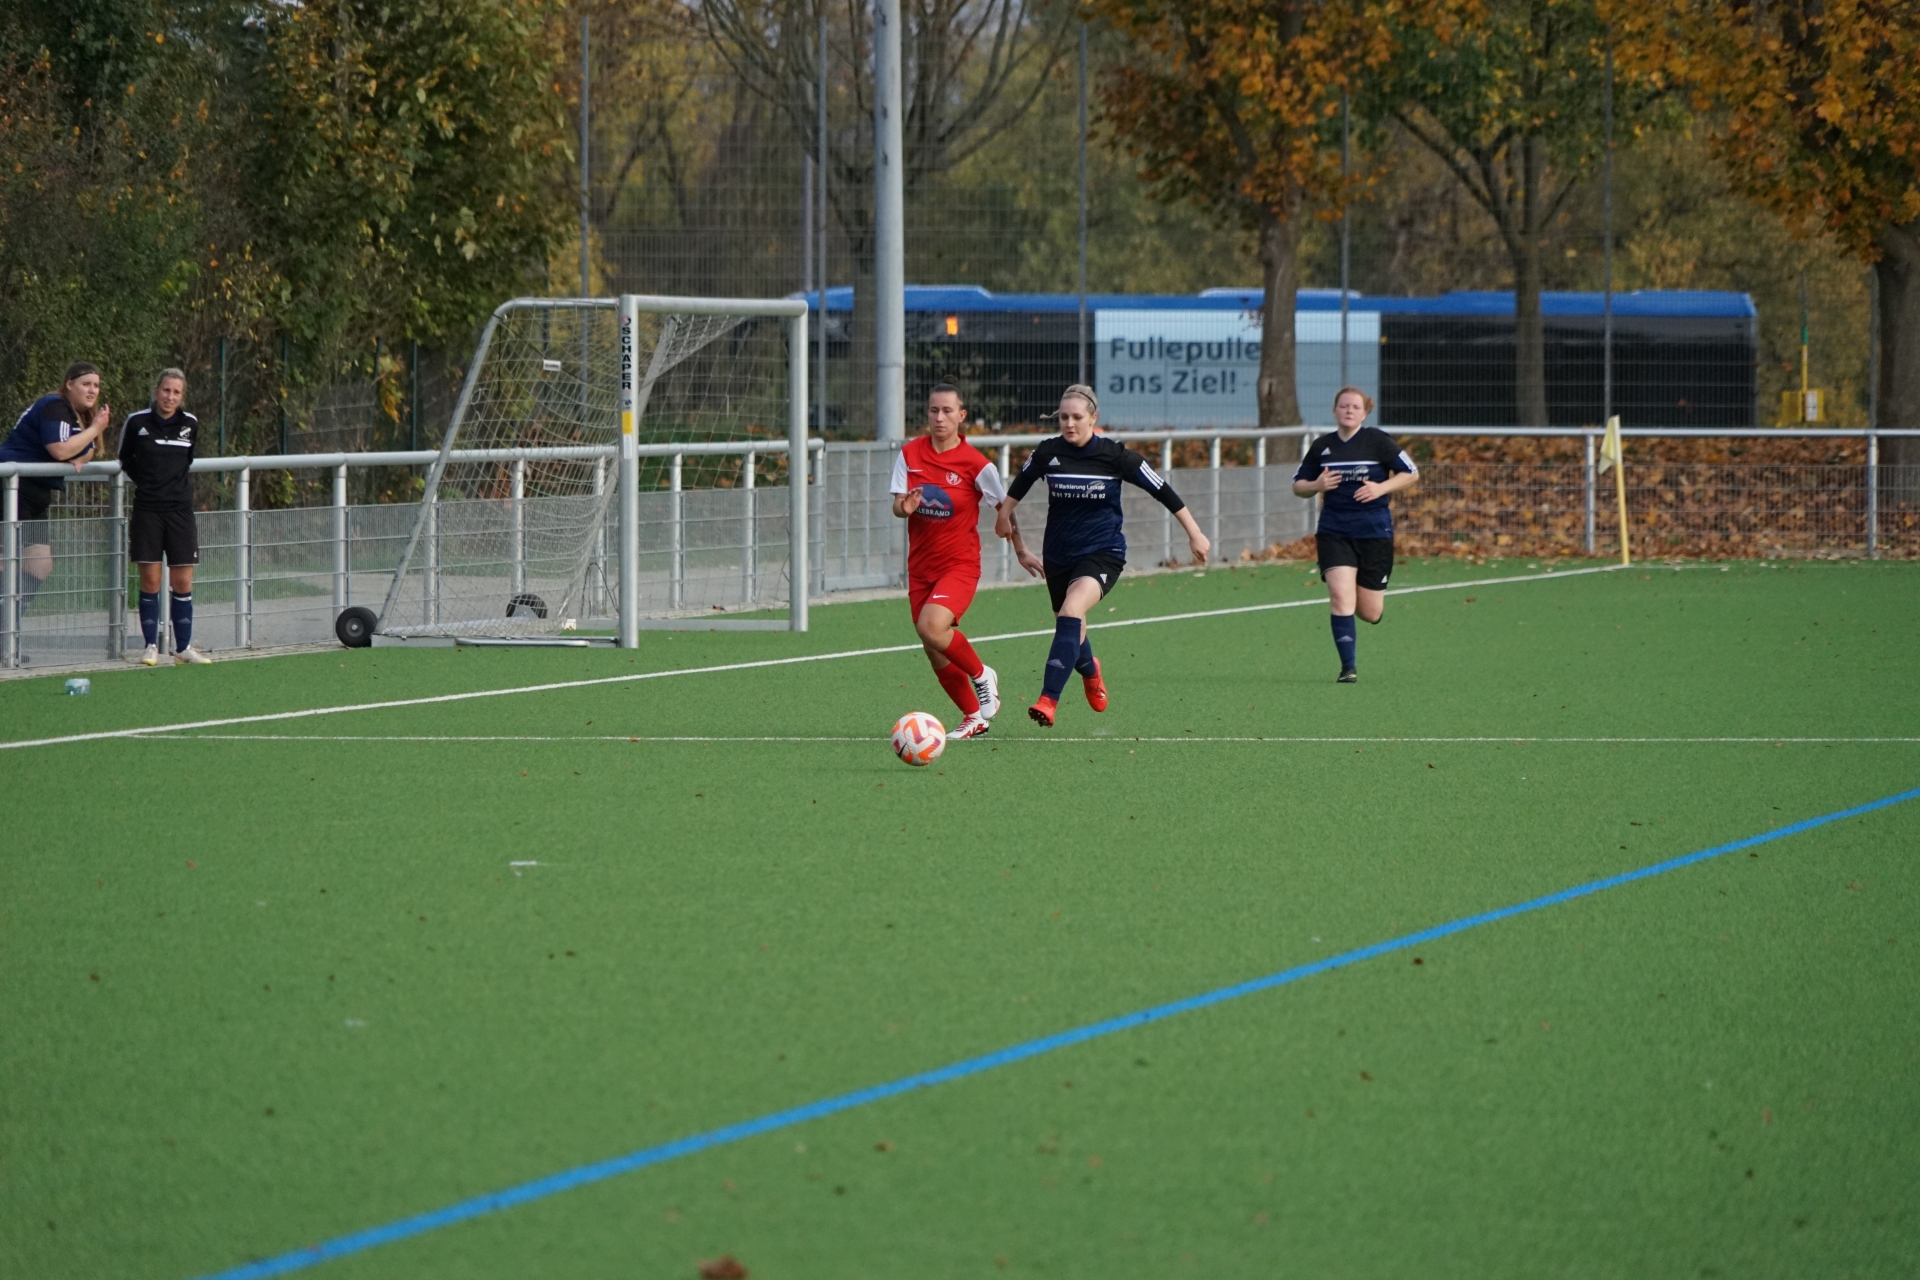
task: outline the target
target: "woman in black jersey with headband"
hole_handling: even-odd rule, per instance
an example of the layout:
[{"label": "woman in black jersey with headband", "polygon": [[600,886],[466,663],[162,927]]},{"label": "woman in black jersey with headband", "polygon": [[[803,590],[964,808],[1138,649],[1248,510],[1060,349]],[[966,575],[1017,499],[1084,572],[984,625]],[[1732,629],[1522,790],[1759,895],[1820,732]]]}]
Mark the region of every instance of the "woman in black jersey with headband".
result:
[{"label": "woman in black jersey with headband", "polygon": [[1188,536],[1195,563],[1204,563],[1211,547],[1183,501],[1140,455],[1096,434],[1098,401],[1091,387],[1075,384],[1065,390],[1054,418],[1061,432],[1038,445],[1012,482],[996,517],[996,533],[1003,538],[1017,538],[1012,512],[1036,482],[1046,483],[1048,505],[1042,557],[1037,559],[1016,540],[1021,565],[1034,575],[1045,574],[1057,626],[1044,673],[1042,695],[1029,709],[1030,717],[1044,727],[1052,727],[1070,669],[1082,674],[1088,702],[1096,712],[1106,709],[1107,695],[1099,663],[1086,636],[1085,615],[1113,586],[1126,565],[1121,483],[1131,483],[1147,491],[1179,520]]}]

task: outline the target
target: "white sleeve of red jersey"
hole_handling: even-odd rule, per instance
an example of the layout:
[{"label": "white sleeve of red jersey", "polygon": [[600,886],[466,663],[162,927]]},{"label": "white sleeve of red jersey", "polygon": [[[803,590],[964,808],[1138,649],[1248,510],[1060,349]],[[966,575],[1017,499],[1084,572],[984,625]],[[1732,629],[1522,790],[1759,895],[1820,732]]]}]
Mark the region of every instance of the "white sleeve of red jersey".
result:
[{"label": "white sleeve of red jersey", "polygon": [[976,474],[975,483],[987,504],[997,508],[1007,497],[1004,481],[996,465],[990,462]]},{"label": "white sleeve of red jersey", "polygon": [[906,462],[903,449],[895,458],[890,484],[889,493],[895,495],[904,495],[909,492],[907,460]]}]

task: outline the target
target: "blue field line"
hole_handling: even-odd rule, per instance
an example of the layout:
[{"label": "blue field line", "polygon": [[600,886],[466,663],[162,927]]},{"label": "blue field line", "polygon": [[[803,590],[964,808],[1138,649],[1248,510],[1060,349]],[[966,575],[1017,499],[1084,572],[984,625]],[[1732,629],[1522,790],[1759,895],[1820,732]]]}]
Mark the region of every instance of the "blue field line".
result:
[{"label": "blue field line", "polygon": [[1035,1039],[927,1071],[581,1166],[334,1239],[204,1276],[200,1280],[248,1280],[283,1275],[690,1155],[930,1087],[962,1079],[1116,1033],[1207,1008],[1486,925],[1567,902],[1920,798],[1920,787],[1634,870],[1577,885],[1520,903],[1466,917],[1226,987]]}]

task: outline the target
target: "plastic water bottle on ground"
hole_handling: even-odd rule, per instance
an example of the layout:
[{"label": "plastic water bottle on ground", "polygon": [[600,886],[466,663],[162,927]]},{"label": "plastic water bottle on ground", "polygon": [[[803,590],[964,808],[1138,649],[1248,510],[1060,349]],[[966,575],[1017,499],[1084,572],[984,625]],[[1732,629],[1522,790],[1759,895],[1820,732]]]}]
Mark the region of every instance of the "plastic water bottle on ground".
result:
[{"label": "plastic water bottle on ground", "polygon": [[69,696],[84,696],[90,692],[90,679],[84,677],[68,678],[65,684],[65,693]]}]

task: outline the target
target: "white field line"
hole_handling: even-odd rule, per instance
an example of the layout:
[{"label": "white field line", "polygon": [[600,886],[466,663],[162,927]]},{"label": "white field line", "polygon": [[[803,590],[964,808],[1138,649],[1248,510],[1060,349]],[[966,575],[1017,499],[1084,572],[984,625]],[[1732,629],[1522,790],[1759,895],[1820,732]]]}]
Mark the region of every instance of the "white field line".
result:
[{"label": "white field line", "polygon": [[[1508,745],[1545,744],[1743,744],[1751,745],[1864,744],[1920,744],[1920,737],[1658,737],[1600,736],[1585,737],[1415,736],[1387,737],[1327,736],[1044,736],[990,739],[993,745],[1172,743],[1247,744],[1485,744]],[[853,736],[539,735],[337,735],[172,733],[153,731],[135,735],[143,740],[190,741],[409,743],[604,743],[627,744],[874,743],[880,735]]]},{"label": "white field line", "polygon": [[[918,643],[648,672],[411,698],[213,719],[13,741],[0,741],[0,750],[7,750],[139,737],[197,729],[286,721],[320,716],[431,705],[513,695],[555,691],[693,675],[721,673],[916,651],[922,648]],[[1326,604],[1324,597],[1089,624],[1089,629],[1101,630],[1119,627],[1237,615]],[[1389,590],[1391,596],[1559,579],[1617,571],[1628,566],[1611,565],[1561,571],[1470,580]],[[973,644],[1053,636],[1052,628],[974,637]]]}]

